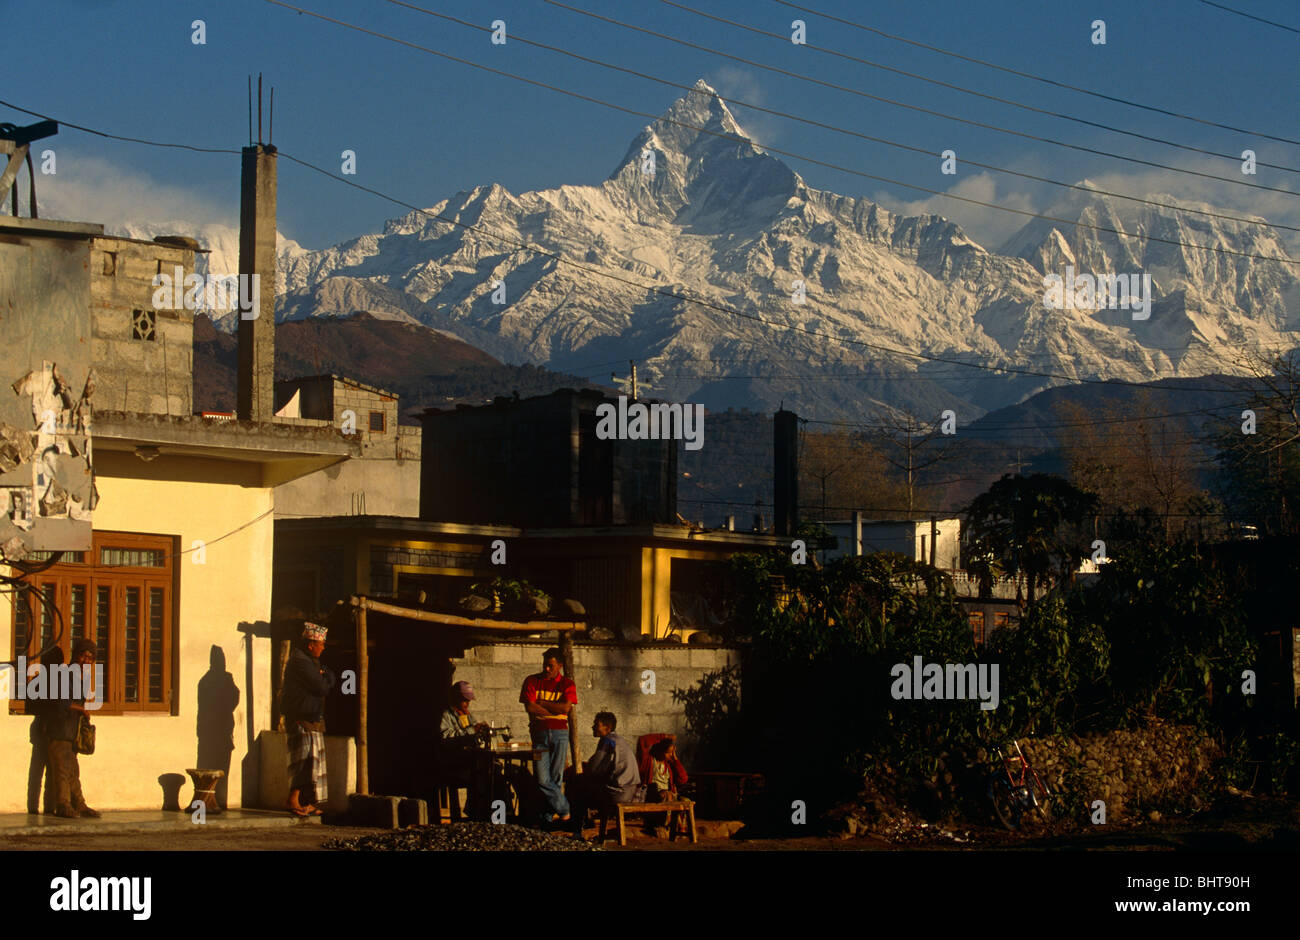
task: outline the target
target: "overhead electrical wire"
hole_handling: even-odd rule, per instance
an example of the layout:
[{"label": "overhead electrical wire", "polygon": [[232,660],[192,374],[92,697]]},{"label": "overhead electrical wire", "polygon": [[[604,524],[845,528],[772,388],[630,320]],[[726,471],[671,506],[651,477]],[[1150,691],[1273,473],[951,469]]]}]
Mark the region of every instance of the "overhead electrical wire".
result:
[{"label": "overhead electrical wire", "polygon": [[63,128],[69,128],[109,139],[158,147],[181,149],[204,153],[241,154],[242,150],[223,148],[208,148],[172,142],[164,142],[113,134],[63,120],[53,118],[48,115],[21,107],[8,101],[0,100],[1,105],[26,114],[48,120],[55,121]]},{"label": "overhead electrical wire", "polygon": [[[942,152],[882,137],[866,134],[834,124],[759,105],[731,96],[724,96],[712,91],[704,92],[692,86],[578,53],[558,46],[530,39],[517,33],[511,33],[511,41],[540,48],[604,68],[635,76],[686,92],[706,95],[726,104],[742,107],[860,139],[936,158],[942,158]],[[1077,183],[1070,183],[962,157],[962,162],[975,167],[1090,194],[1106,196],[1152,206],[1246,224],[1297,232],[1300,227],[1269,222],[1265,219],[1242,217],[1119,193]],[[492,28],[401,0],[384,0],[389,3],[483,32],[492,33]]]},{"label": "overhead electrical wire", "polygon": [[857,89],[721,51],[717,49],[589,11],[557,0],[542,0],[547,4],[561,8],[626,29],[654,36],[712,55],[743,63],[760,69],[857,96],[976,127],[1077,151],[1236,185],[1295,196],[1300,196],[1296,191],[1146,160],[1015,130],[876,95]]},{"label": "overhead electrical wire", "polygon": [[[797,153],[759,144],[750,138],[722,132],[615,104],[595,97],[478,63],[287,3],[282,0],[263,0],[269,3],[411,48],[432,55],[624,113],[657,121],[662,121],[721,138],[755,146],[767,151],[876,181],[890,184],[944,198],[1019,215],[1117,235],[1211,252],[1295,265],[1300,262],[1286,257],[1261,255],[1218,246],[1206,246],[1150,235],[1134,235],[1123,230],[1032,212],[916,185],[842,166]],[[557,0],[545,0],[553,4]]]},{"label": "overhead electrical wire", "polygon": [[773,2],[880,36],[889,40],[906,44],[1031,80],[1119,104],[1171,117],[1242,134],[1300,146],[1300,140],[1235,126],[1097,91],[995,63],[887,32],[860,22],[787,0],[773,0]]},{"label": "overhead electrical wire", "polygon": [[[1063,374],[968,362],[842,337],[794,325],[773,322],[757,314],[749,314],[701,299],[689,297],[655,285],[640,284],[612,273],[577,263],[552,252],[502,236],[482,228],[440,215],[342,177],[311,163],[281,151],[281,155],[292,161],[337,181],[436,220],[480,233],[503,243],[513,245],[522,250],[548,257],[586,272],[618,281],[629,286],[765,325],[826,339],[846,345],[875,349],[892,355],[950,364],[960,367],[1001,374],[1010,374],[1053,379],[1082,384],[1106,384],[1162,390],[1148,382],[1133,382],[1116,379],[1083,379]],[[271,3],[440,56],[514,78],[519,77],[460,59],[411,43],[284,3],[279,0],[266,0]],[[99,136],[153,146],[176,147],[203,152],[238,153],[242,151],[217,148],[203,148],[111,134],[68,122],[59,122],[66,126]],[[25,113],[51,120],[47,115],[0,100],[0,104]],[[1220,388],[1185,388],[1176,390],[1222,393],[1233,390]],[[622,110],[626,109],[560,89],[555,90]],[[231,535],[274,511],[270,510],[218,539]],[[541,82],[519,78],[523,81],[548,87]],[[656,116],[632,112],[651,117]]]},{"label": "overhead electrical wire", "polygon": [[[1030,105],[1010,99],[974,90],[961,85],[944,81],[804,41],[800,47],[873,68],[882,70],[1023,110],[1158,144],[1240,163],[1241,156],[1206,149],[1120,128],[1068,114]],[[664,4],[701,17],[774,39],[787,44],[791,41],[789,35],[771,32],[741,22],[705,12],[672,0],[659,0]],[[1300,173],[1300,169],[1256,160],[1257,165],[1292,173]]]},{"label": "overhead electrical wire", "polygon": [[1204,4],[1246,18],[1253,20],[1291,32],[1300,34],[1300,29],[1281,23],[1263,18],[1229,6],[1210,0],[1199,0]]}]

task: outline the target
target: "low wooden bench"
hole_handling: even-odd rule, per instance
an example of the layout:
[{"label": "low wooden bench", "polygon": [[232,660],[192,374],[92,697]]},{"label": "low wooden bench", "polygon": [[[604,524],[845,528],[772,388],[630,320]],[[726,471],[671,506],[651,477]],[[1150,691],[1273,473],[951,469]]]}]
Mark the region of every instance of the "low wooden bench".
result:
[{"label": "low wooden bench", "polygon": [[626,817],[630,815],[642,815],[656,813],[670,813],[670,841],[675,840],[678,830],[678,813],[685,814],[690,839],[693,844],[698,842],[698,838],[694,810],[694,801],[686,799],[654,803],[643,802],[617,803],[612,813],[601,812],[599,816],[599,842],[603,843],[606,837],[607,825],[611,817],[616,819],[619,842],[620,846],[626,846]]}]

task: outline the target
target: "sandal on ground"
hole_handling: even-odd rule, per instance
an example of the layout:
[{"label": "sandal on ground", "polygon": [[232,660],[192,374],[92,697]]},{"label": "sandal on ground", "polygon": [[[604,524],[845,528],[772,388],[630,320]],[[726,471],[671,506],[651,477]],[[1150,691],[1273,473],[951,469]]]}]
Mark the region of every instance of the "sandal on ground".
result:
[{"label": "sandal on ground", "polygon": [[84,805],[76,808],[76,811],[80,817],[97,818],[101,818],[103,813]]}]

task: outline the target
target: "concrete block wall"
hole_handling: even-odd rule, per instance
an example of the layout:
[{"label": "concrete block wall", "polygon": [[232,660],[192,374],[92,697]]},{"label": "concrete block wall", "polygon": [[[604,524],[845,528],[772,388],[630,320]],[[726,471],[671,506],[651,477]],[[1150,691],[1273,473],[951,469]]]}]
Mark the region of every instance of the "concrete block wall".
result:
[{"label": "concrete block wall", "polygon": [[[173,277],[178,265],[186,276],[194,270],[194,251],[180,247],[110,238],[92,239],[90,266],[90,288],[93,330],[92,355],[97,377],[94,405],[102,410],[186,416],[193,411],[193,312],[183,309],[153,307],[154,277],[161,272]],[[132,339],[133,310],[150,310],[155,318],[155,335],[153,340]]]},{"label": "concrete block wall", "polygon": [[[356,414],[356,428],[362,443],[362,456],[395,457],[397,452],[398,430],[398,400],[396,396],[384,395],[342,382],[334,382],[333,403],[335,420],[341,427],[344,411],[351,410]],[[384,416],[384,430],[372,432],[370,428],[370,412],[382,412]]]},{"label": "concrete block wall", "polygon": [[[660,732],[677,734],[679,754],[690,771],[697,743],[687,730],[682,705],[673,701],[672,690],[693,688],[705,674],[740,662],[737,649],[672,645],[643,646],[575,643],[575,680],[578,696],[579,753],[584,760],[590,757],[595,745],[589,730],[596,711],[612,711],[618,719],[617,732],[634,745],[638,735]],[[477,695],[471,710],[477,720],[509,726],[515,736],[523,740],[528,734],[528,719],[518,699],[525,677],[541,670],[541,657],[552,642],[530,641],[476,646],[465,651],[465,656],[453,659],[453,681],[469,680]],[[647,670],[653,673],[653,694],[642,689],[649,688]]]}]

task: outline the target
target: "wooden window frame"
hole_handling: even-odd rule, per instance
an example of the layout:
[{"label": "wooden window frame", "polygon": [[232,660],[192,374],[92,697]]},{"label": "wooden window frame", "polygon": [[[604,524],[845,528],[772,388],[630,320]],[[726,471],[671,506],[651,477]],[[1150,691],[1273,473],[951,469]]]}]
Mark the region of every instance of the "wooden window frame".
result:
[{"label": "wooden window frame", "polygon": [[[109,692],[97,714],[109,716],[130,715],[178,715],[179,655],[179,537],[95,530],[86,562],[61,562],[28,580],[38,588],[55,587],[55,602],[63,617],[65,631],[60,643],[67,657],[72,644],[72,596],[74,587],[85,586],[83,630],[96,624],[99,588],[109,589],[108,659],[105,677]],[[137,701],[125,701],[126,663],[126,597],[129,589],[139,589],[138,625],[140,648],[136,679]],[[163,591],[159,661],[160,669],[160,701],[149,701],[149,592],[155,588]],[[164,556],[164,567],[111,566],[99,564],[103,548],[114,548],[161,551]],[[19,597],[13,594],[11,617],[11,659],[29,651],[17,649]],[[9,714],[25,714],[22,701],[10,700]],[[42,607],[34,605],[35,629],[40,629]]]}]

